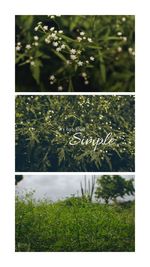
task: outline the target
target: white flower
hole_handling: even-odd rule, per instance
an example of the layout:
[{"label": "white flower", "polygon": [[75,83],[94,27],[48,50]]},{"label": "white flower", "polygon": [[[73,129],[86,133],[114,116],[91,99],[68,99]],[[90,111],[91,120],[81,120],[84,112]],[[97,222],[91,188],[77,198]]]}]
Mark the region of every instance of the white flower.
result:
[{"label": "white flower", "polygon": [[54,33],[52,33],[51,36],[53,38],[57,35]]},{"label": "white flower", "polygon": [[117,50],[118,52],[122,52],[122,47],[118,47]]},{"label": "white flower", "polygon": [[58,46],[58,42],[53,42],[53,46],[57,47]]},{"label": "white flower", "polygon": [[61,51],[61,47],[59,47],[55,49],[57,50],[55,51],[60,52]]},{"label": "white flower", "polygon": [[76,49],[71,49],[70,52],[72,54],[76,54]]},{"label": "white flower", "polygon": [[56,36],[52,39],[57,40],[58,40],[58,37]]},{"label": "white flower", "polygon": [[122,17],[122,20],[123,22],[126,21],[126,17]]},{"label": "white flower", "polygon": [[37,26],[33,29],[36,31],[38,31],[38,26]]},{"label": "white flower", "polygon": [[86,37],[84,35],[83,40],[86,40]]},{"label": "white flower", "polygon": [[38,36],[34,36],[34,40],[38,41],[37,40],[40,38]]},{"label": "white flower", "polygon": [[82,77],[87,77],[87,75],[84,71],[82,74]]},{"label": "white flower", "polygon": [[56,28],[52,27],[51,26],[50,31],[54,31],[54,29]]},{"label": "white flower", "polygon": [[77,37],[77,39],[80,43],[82,40],[82,38],[81,37]]},{"label": "white flower", "polygon": [[83,36],[86,34],[84,32],[80,32],[80,35]]},{"label": "white flower", "polygon": [[53,19],[56,17],[53,15],[51,15],[50,18]]},{"label": "white flower", "polygon": [[54,79],[55,81],[55,76],[53,75],[52,75],[48,78],[53,81]]},{"label": "white flower", "polygon": [[16,46],[16,51],[20,51],[21,49],[21,47],[20,46]]},{"label": "white flower", "polygon": [[90,59],[92,61],[94,61],[95,60],[93,56],[91,56]]},{"label": "white flower", "polygon": [[48,30],[48,26],[44,25],[46,26],[43,26],[43,29],[47,31]]},{"label": "white flower", "polygon": [[47,38],[45,38],[45,41],[48,45],[50,42],[51,41]]},{"label": "white flower", "polygon": [[41,25],[42,25],[42,22],[41,21],[36,24]]},{"label": "white flower", "polygon": [[27,44],[26,47],[26,49],[31,49],[31,45],[29,44]]},{"label": "white flower", "polygon": [[37,42],[35,42],[34,45],[37,46],[40,44]]},{"label": "white flower", "polygon": [[67,60],[66,63],[67,65],[71,64],[70,60]]},{"label": "white flower", "polygon": [[122,32],[117,32],[117,35],[120,36],[122,35]]},{"label": "white flower", "polygon": [[86,85],[89,84],[89,81],[85,80],[85,82],[84,82]]},{"label": "white flower", "polygon": [[17,45],[20,46],[21,46],[21,42],[18,42]]},{"label": "white flower", "polygon": [[129,53],[132,53],[133,52],[133,48],[129,47],[128,50]]},{"label": "white flower", "polygon": [[73,61],[74,60],[77,58],[75,55],[70,55],[70,57]]},{"label": "white flower", "polygon": [[125,37],[122,37],[122,40],[126,42],[127,41],[127,37],[123,36]]},{"label": "white flower", "polygon": [[59,33],[62,34],[63,32],[63,30],[59,30]]},{"label": "white flower", "polygon": [[31,66],[35,66],[35,62],[33,61],[30,62]]},{"label": "white flower", "polygon": [[65,49],[66,46],[63,44],[61,45],[61,49]]},{"label": "white flower", "polygon": [[89,64],[89,62],[90,61],[86,60],[86,63]]},{"label": "white flower", "polygon": [[58,91],[62,91],[63,89],[62,85],[61,87],[60,85],[58,88]]},{"label": "white flower", "polygon": [[90,42],[91,44],[92,40],[91,38],[90,38],[88,38],[88,42]]},{"label": "white flower", "polygon": [[80,66],[84,65],[83,64],[82,60],[81,62],[80,60],[77,64]]},{"label": "white flower", "polygon": [[53,84],[55,83],[52,81],[50,81],[51,86]]}]

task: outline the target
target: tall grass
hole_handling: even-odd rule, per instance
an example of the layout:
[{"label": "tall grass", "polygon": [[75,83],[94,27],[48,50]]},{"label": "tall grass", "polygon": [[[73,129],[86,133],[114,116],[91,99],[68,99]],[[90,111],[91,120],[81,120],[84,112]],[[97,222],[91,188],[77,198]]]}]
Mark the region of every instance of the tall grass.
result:
[{"label": "tall grass", "polygon": [[103,251],[103,252],[110,251],[134,251],[134,203],[119,205],[111,205],[99,204],[90,202],[86,199],[72,197],[63,201],[59,201],[55,203],[51,203],[46,200],[42,200],[36,203],[29,195],[24,199],[16,198],[16,251],[48,252],[53,252],[57,251],[59,252],[96,251],[94,252]]}]

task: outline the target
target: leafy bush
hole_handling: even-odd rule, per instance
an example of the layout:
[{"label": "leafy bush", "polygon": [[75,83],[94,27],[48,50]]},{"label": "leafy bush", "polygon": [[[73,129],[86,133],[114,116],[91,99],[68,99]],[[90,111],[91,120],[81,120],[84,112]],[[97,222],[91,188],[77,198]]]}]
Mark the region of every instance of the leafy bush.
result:
[{"label": "leafy bush", "polygon": [[[17,96],[16,101],[16,171],[134,171],[134,96]],[[98,142],[95,140],[104,140],[106,135],[111,133],[115,141],[110,144],[100,144],[96,147],[93,142]],[[80,139],[85,138],[75,145],[71,145],[70,143],[76,132],[80,133]]]},{"label": "leafy bush", "polygon": [[28,196],[24,199],[20,199],[16,196],[16,251],[24,251],[47,252],[64,251],[64,252],[75,251],[134,251],[134,203],[124,206],[105,205],[88,202],[81,199],[73,198],[55,203],[50,203],[45,200],[37,202],[34,202],[31,197]]},{"label": "leafy bush", "polygon": [[118,16],[114,15],[108,16],[21,16],[16,16],[16,91],[70,91],[113,91],[111,92],[124,91],[129,92],[134,90],[134,26],[134,16]]}]

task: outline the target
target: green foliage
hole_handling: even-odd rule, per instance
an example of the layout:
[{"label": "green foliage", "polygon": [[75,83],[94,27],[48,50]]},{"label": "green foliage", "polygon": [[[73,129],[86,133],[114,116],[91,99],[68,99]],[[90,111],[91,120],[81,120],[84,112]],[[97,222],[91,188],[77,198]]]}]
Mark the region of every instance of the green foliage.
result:
[{"label": "green foliage", "polygon": [[121,197],[122,198],[127,195],[134,195],[134,191],[133,179],[127,180],[126,180],[122,177],[118,175],[104,175],[97,179],[97,186],[96,190],[95,195],[97,199],[102,199],[107,203],[111,200],[115,201],[116,202],[117,197]]},{"label": "green foliage", "polygon": [[[134,96],[16,96],[16,171],[134,171]],[[115,142],[110,145],[99,145],[95,151],[91,142],[92,137],[95,141],[98,138],[105,138],[108,133],[112,133]],[[70,145],[70,142],[75,132],[80,132],[84,139],[88,138],[89,142],[85,144]]]},{"label": "green foliage", "polygon": [[88,202],[80,198],[71,198],[64,201],[60,201],[56,203],[50,203],[45,200],[36,202],[30,197],[28,196],[24,199],[20,199],[16,196],[16,251],[49,252],[62,251],[60,252],[79,251],[108,251],[113,252],[134,251],[134,242],[135,244],[134,235],[134,203],[119,206],[105,205]]},{"label": "green foliage", "polygon": [[129,92],[134,91],[134,58],[135,54],[134,49],[134,16],[115,16],[117,15],[105,16],[28,16],[16,16],[16,91],[57,91],[86,91],[96,91],[100,92],[109,91],[115,92],[122,91]]},{"label": "green foliage", "polygon": [[15,185],[16,185],[23,179],[23,175],[15,175]]}]

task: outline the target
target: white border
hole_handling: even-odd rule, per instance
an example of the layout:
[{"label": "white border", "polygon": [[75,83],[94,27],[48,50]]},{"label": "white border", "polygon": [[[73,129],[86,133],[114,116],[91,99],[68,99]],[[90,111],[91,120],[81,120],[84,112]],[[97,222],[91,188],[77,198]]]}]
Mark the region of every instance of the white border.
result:
[{"label": "white border", "polygon": [[[20,266],[24,267],[33,265],[37,266],[64,266],[66,267],[99,265],[104,266],[120,267],[150,265],[149,252],[150,224],[149,219],[149,204],[150,200],[149,195],[150,185],[149,168],[150,162],[149,149],[148,147],[150,143],[149,138],[150,135],[149,118],[150,111],[149,84],[150,69],[149,64],[150,60],[149,49],[150,40],[149,27],[150,23],[149,6],[149,1],[145,0],[105,0],[79,1],[77,0],[73,2],[68,0],[42,1],[19,1],[15,0],[10,1],[6,0],[2,3],[1,14],[1,40],[0,44],[1,58],[1,84],[0,115],[1,129],[0,133],[1,151],[1,176],[0,199],[1,214],[0,219],[0,262],[1,266],[10,265]],[[14,93],[15,89],[14,72],[14,14],[46,14],[47,12],[50,14],[77,14],[122,15],[136,15],[136,50],[137,54],[136,59],[136,178],[136,253],[56,253],[14,253],[14,187]]]}]

